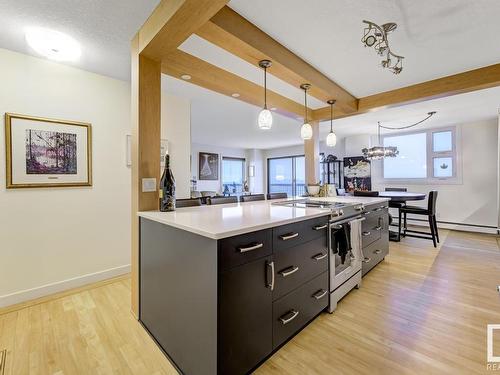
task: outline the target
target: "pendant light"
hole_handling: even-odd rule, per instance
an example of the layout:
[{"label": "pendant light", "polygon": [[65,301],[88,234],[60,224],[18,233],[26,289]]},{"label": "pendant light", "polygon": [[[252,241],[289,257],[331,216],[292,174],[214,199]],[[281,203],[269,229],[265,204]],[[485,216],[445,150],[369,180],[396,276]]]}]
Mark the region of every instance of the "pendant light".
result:
[{"label": "pendant light", "polygon": [[330,104],[331,110],[330,127],[330,131],[326,138],[326,145],[329,147],[333,147],[337,144],[337,139],[336,135],[333,131],[333,107],[336,101],[334,100],[330,100],[326,103]]},{"label": "pendant light", "polygon": [[301,85],[300,88],[304,90],[305,99],[304,104],[305,110],[304,123],[301,128],[301,138],[304,140],[308,140],[312,138],[313,134],[313,130],[307,119],[307,110],[308,112],[307,103],[307,91],[311,86],[311,85],[307,83]]},{"label": "pendant light", "polygon": [[272,64],[270,60],[262,60],[258,62],[260,67],[264,69],[264,107],[259,114],[258,119],[258,124],[259,128],[264,130],[271,129],[272,125],[273,119],[271,111],[267,109],[267,70]]}]

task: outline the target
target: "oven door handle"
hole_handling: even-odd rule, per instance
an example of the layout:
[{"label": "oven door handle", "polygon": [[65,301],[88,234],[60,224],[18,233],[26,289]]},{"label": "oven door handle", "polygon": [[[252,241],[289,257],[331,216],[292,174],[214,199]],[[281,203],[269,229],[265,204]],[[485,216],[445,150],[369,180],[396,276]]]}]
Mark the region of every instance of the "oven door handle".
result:
[{"label": "oven door handle", "polygon": [[363,221],[365,220],[365,218],[360,216],[357,216],[353,217],[339,221],[336,221],[330,222],[330,228],[339,229],[340,229],[340,225],[356,220]]}]

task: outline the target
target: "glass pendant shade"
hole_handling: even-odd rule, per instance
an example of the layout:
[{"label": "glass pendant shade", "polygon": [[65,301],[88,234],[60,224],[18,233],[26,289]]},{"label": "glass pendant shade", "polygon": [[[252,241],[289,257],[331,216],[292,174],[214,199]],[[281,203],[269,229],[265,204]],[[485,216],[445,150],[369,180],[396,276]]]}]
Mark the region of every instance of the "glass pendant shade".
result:
[{"label": "glass pendant shade", "polygon": [[313,135],[313,131],[312,126],[308,123],[304,123],[301,128],[301,137],[303,140],[307,140],[311,139]]},{"label": "glass pendant shade", "polygon": [[259,113],[258,120],[258,125],[260,129],[271,129],[273,121],[273,119],[271,111],[266,108],[265,108]]},{"label": "glass pendant shade", "polygon": [[329,147],[334,147],[336,144],[337,143],[337,139],[336,135],[333,131],[329,133],[326,138],[326,145]]}]

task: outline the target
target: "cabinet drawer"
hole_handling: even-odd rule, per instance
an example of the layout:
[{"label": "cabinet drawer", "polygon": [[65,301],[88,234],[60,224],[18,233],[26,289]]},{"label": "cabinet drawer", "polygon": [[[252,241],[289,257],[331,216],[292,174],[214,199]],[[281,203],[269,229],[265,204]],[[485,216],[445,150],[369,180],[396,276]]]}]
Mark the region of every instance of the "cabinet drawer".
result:
[{"label": "cabinet drawer", "polygon": [[387,255],[389,250],[388,247],[388,240],[381,239],[363,249],[364,259],[362,263],[362,274],[363,276],[380,262]]},{"label": "cabinet drawer", "polygon": [[322,217],[285,225],[279,227],[273,228],[273,247],[274,251],[282,249],[289,248],[322,236],[327,237],[327,232],[328,216]]},{"label": "cabinet drawer", "polygon": [[273,349],[278,347],[299,330],[315,316],[327,307],[329,295],[328,290],[328,272],[323,273],[294,291],[273,303]]},{"label": "cabinet drawer", "polygon": [[327,239],[326,235],[308,242],[289,248],[279,250],[274,252],[275,276],[275,285],[273,293],[273,301],[290,292],[328,269],[328,254]]},{"label": "cabinet drawer", "polygon": [[383,205],[378,206],[373,206],[368,209],[364,215],[365,219],[362,225],[362,240],[363,248],[373,243],[381,238],[382,234],[386,228],[388,224],[388,208]]},{"label": "cabinet drawer", "polygon": [[272,252],[272,229],[267,229],[265,230],[259,231],[231,237],[220,240],[218,245],[219,247],[219,270],[223,271],[233,267],[241,265],[271,254]]}]

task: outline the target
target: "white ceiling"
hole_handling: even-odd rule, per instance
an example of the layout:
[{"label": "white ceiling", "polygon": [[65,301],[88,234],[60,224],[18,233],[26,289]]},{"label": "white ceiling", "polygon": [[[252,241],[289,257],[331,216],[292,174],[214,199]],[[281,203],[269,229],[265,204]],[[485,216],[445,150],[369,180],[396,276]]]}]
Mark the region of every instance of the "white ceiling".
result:
[{"label": "white ceiling", "polygon": [[[296,0],[233,0],[228,4],[232,8],[357,97],[361,97],[497,63],[500,59],[499,37],[500,33],[500,0],[492,0],[316,0],[312,1]],[[381,58],[373,50],[362,46],[363,18],[377,23],[396,22],[399,28],[388,37],[394,53],[404,56],[404,71],[396,76],[380,67]]]},{"label": "white ceiling", "polygon": [[132,38],[159,2],[158,0],[12,0],[0,0],[0,47],[31,55],[39,56],[25,43],[24,28],[33,26],[50,28],[70,35],[80,43],[82,48],[82,55],[79,61],[69,64],[82,69],[124,80],[129,80],[130,74],[130,42]]}]

